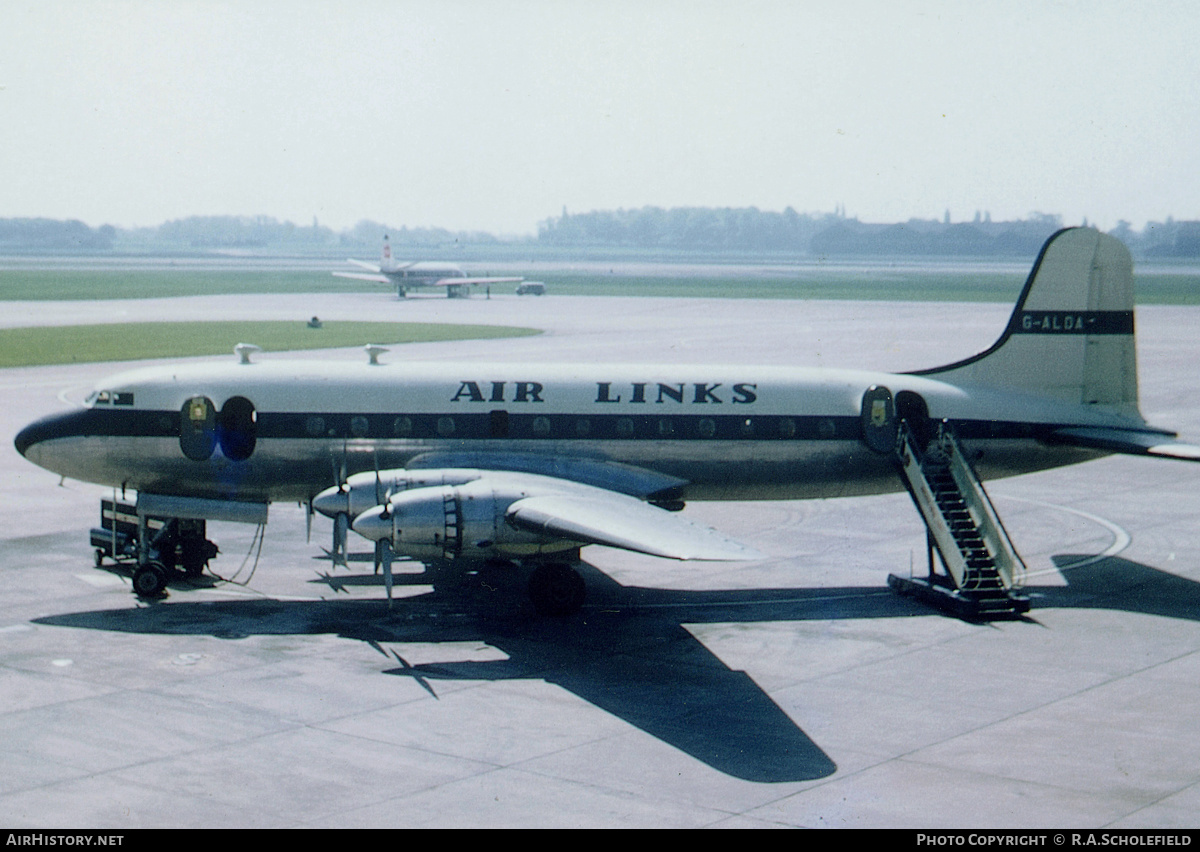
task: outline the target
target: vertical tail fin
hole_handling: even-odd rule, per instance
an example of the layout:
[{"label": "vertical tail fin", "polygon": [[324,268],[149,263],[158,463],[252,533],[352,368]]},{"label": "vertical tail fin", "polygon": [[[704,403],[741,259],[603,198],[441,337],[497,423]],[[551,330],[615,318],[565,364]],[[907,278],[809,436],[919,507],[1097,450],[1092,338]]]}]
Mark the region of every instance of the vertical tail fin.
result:
[{"label": "vertical tail fin", "polygon": [[975,385],[1037,394],[1073,404],[1102,405],[1139,418],[1134,326],[1132,262],[1127,248],[1119,240],[1089,228],[1072,228],[1057,232],[1044,245],[1001,337],[987,350],[963,361],[916,373],[966,385]]}]

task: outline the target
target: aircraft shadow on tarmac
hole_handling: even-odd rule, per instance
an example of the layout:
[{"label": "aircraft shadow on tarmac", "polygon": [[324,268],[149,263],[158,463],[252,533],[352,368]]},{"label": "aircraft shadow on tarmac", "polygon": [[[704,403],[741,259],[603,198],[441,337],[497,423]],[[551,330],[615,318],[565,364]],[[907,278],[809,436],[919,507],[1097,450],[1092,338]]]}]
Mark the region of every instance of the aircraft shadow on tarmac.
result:
[{"label": "aircraft shadow on tarmac", "polygon": [[[192,603],[177,600],[143,607],[62,614],[35,619],[39,624],[144,634],[203,635],[232,639],[258,635],[335,635],[365,643],[397,663],[384,674],[412,678],[436,697],[438,680],[495,680],[534,678],[555,684],[727,775],[755,782],[794,782],[823,778],[836,772],[836,765],[745,672],[730,669],[687,630],[685,624],[827,620],[935,615],[933,610],[883,589],[870,587],[689,591],[623,586],[584,563],[590,601],[581,614],[552,620],[535,616],[513,571],[435,572],[396,575],[399,596],[390,611],[381,600],[286,601],[270,599]],[[1066,571],[1068,586],[1029,587],[1035,610],[1061,607],[1114,609],[1191,620],[1200,619],[1200,583],[1119,558],[1110,558]],[[504,652],[509,659],[492,662],[455,662],[411,665],[382,643],[469,641],[482,641]],[[379,575],[326,573],[312,582],[338,587],[383,584]],[[431,586],[427,592],[404,598],[403,585]],[[1063,554],[1054,561],[1068,567],[1083,558]]]}]

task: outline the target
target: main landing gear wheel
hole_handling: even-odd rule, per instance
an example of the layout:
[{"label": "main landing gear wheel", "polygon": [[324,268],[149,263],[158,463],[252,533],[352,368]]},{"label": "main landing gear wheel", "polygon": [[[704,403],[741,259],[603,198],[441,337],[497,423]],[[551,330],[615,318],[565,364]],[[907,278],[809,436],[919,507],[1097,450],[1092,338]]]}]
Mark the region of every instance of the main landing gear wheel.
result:
[{"label": "main landing gear wheel", "polygon": [[542,615],[553,616],[563,616],[577,612],[582,606],[586,592],[585,582],[578,572],[566,563],[548,563],[539,566],[531,573],[528,587],[529,595],[537,612]]},{"label": "main landing gear wheel", "polygon": [[155,598],[160,597],[164,594],[167,582],[167,572],[164,566],[157,562],[148,562],[138,567],[135,571],[132,578],[133,588],[139,597],[148,598]]}]

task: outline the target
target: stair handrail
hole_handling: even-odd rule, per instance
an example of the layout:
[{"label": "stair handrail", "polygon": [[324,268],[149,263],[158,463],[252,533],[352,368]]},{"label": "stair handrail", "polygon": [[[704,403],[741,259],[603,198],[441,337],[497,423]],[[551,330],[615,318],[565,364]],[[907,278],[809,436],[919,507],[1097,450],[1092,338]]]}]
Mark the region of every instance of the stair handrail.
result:
[{"label": "stair handrail", "polygon": [[897,424],[896,453],[908,489],[914,500],[936,545],[944,566],[954,581],[956,588],[969,591],[978,583],[976,574],[967,563],[942,512],[923,472],[924,452],[917,444],[911,428],[905,419],[901,419]]},{"label": "stair handrail", "polygon": [[941,420],[938,425],[936,440],[950,458],[950,469],[963,495],[992,556],[1005,587],[1009,589],[1021,588],[1026,578],[1027,567],[1020,556],[982,481],[968,459],[948,420]]}]

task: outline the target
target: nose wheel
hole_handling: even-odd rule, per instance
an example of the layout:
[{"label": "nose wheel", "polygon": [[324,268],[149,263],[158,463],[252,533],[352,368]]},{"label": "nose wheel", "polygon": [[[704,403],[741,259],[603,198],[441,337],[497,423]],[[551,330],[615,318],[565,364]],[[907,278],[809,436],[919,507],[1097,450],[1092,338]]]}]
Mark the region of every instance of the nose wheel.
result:
[{"label": "nose wheel", "polygon": [[162,564],[156,561],[150,561],[139,566],[134,572],[132,579],[133,589],[138,596],[144,598],[158,598],[163,596],[168,579],[167,570]]}]

